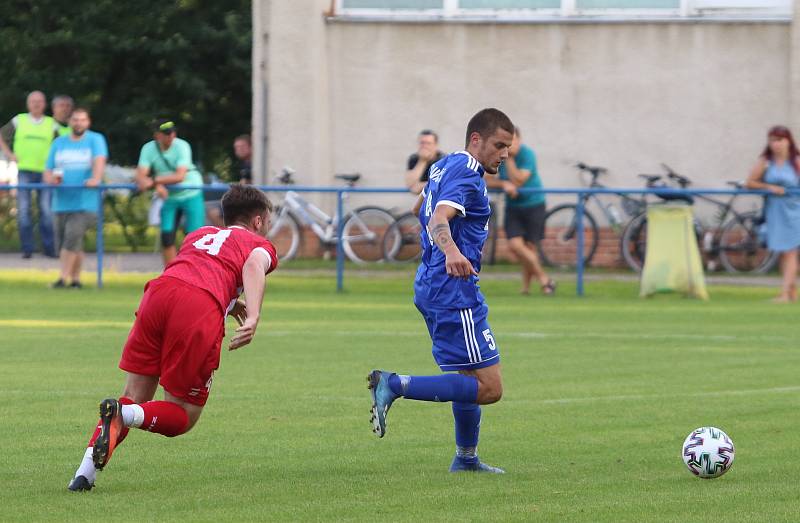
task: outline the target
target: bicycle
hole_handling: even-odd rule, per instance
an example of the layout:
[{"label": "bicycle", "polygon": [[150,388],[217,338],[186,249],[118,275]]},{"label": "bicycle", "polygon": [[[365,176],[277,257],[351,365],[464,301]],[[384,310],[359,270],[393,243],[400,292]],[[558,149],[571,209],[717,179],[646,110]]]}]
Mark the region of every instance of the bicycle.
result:
[{"label": "bicycle", "polygon": [[420,242],[421,223],[416,215],[409,211],[398,216],[384,234],[382,247],[384,258],[387,262],[404,263],[416,262],[420,259],[422,252]]},{"label": "bicycle", "polygon": [[[341,220],[342,226],[342,245],[345,255],[355,263],[376,262],[383,261],[383,235],[395,221],[394,217],[385,209],[375,206],[364,206],[351,211],[345,209],[344,216],[340,218],[337,211],[331,216],[295,191],[287,191],[283,203],[274,211],[268,237],[275,246],[280,261],[290,260],[296,256],[302,243],[302,227],[307,226],[319,239],[323,245],[334,246],[338,244],[338,229]],[[285,167],[275,179],[284,186],[293,184],[293,170]],[[354,187],[362,175],[357,174],[338,174],[334,177],[341,180],[349,187]],[[346,199],[349,193],[345,192],[342,197]]]},{"label": "bicycle", "polygon": [[[398,216],[383,238],[383,250],[386,261],[398,263],[407,263],[419,261],[422,254],[420,240],[421,224],[418,217],[409,211]],[[485,263],[492,266],[496,260],[497,237],[498,227],[496,214],[493,210],[488,223],[488,234],[483,251]]]},{"label": "bicycle", "polygon": [[[734,207],[734,203],[740,195],[734,193],[726,202],[706,195],[696,194],[695,198],[711,203],[718,208],[715,223],[709,227],[704,227],[695,219],[694,228],[698,243],[706,254],[709,267],[713,268],[713,262],[718,259],[723,268],[730,273],[744,272],[758,274],[767,272],[774,267],[778,259],[778,253],[768,250],[761,238],[760,230],[765,220],[762,211],[752,211],[739,212]],[[643,267],[646,249],[646,212],[630,221],[623,235],[621,247],[625,260],[632,269],[639,271]],[[675,172],[667,164],[662,164],[668,178],[674,182],[681,188],[688,188],[692,183],[690,179]],[[726,184],[740,190],[744,187],[742,181],[728,181]],[[694,198],[684,197],[690,205],[694,203]],[[662,195],[664,199],[675,198],[675,195]]]},{"label": "bicycle", "polygon": [[[548,211],[545,216],[545,237],[537,244],[539,257],[545,265],[557,267],[574,268],[577,250],[577,204],[561,204]],[[591,200],[600,209],[613,230],[618,233],[622,231],[624,220],[622,215],[612,201],[605,205],[596,194],[584,194],[580,197],[584,208],[583,224],[584,232],[584,263],[589,265],[599,245],[599,229],[594,215],[588,210],[587,205]],[[639,198],[634,198],[623,193],[615,193],[620,199],[623,213],[630,217],[635,217],[642,213],[647,204],[644,194]],[[590,166],[579,162],[575,167],[591,176],[589,188],[607,188],[597,180],[609,171],[603,167]],[[661,176],[640,175],[646,179],[649,186],[660,180]]]}]

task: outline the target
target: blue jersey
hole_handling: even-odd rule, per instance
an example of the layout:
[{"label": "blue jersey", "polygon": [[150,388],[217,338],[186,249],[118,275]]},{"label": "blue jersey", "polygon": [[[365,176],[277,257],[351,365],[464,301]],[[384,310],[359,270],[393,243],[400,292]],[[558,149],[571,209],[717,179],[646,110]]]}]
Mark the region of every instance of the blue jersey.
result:
[{"label": "blue jersey", "polygon": [[488,223],[491,212],[486,185],[483,179],[484,170],[478,161],[465,151],[449,154],[430,167],[428,183],[423,192],[423,204],[420,210],[422,259],[415,278],[415,303],[424,308],[433,309],[467,309],[485,302],[479,289],[477,276],[472,276],[466,280],[447,276],[445,264],[446,257],[439,247],[435,245],[428,229],[428,223],[436,207],[440,205],[447,205],[456,209],[458,214],[450,222],[451,235],[459,250],[479,273],[482,249],[488,234]]}]

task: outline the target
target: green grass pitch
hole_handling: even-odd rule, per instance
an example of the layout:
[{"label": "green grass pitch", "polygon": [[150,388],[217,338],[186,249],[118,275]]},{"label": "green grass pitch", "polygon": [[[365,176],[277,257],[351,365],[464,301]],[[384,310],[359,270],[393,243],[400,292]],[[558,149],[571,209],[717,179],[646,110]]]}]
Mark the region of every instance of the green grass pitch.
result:
[{"label": "green grass pitch", "polygon": [[[582,299],[565,283],[555,298],[516,295],[517,282],[490,278],[482,285],[490,306],[490,321],[502,355],[505,392],[502,402],[484,408],[479,451],[484,461],[507,469],[506,476],[451,475],[446,472],[454,450],[450,405],[399,400],[390,411],[387,436],[380,441],[371,433],[366,375],[374,367],[415,374],[436,374],[424,323],[411,302],[411,272],[393,273],[367,278],[348,275],[346,293],[336,294],[331,278],[300,276],[287,271],[269,277],[262,322],[253,345],[223,355],[209,402],[198,425],[189,434],[173,439],[133,430],[89,494],[65,490],[92,429],[99,399],[120,394],[124,375],[115,367],[146,277],[111,275],[104,290],[56,291],[45,288],[53,273],[0,272],[0,464],[0,521],[626,521],[796,521],[798,516],[797,465],[800,380],[799,307],[769,304],[774,289],[711,287],[710,303],[668,295],[639,300],[635,283],[590,282]],[[736,460],[729,474],[717,480],[698,480],[685,469],[680,457],[681,444],[690,431],[706,424],[724,429],[736,444]]]}]

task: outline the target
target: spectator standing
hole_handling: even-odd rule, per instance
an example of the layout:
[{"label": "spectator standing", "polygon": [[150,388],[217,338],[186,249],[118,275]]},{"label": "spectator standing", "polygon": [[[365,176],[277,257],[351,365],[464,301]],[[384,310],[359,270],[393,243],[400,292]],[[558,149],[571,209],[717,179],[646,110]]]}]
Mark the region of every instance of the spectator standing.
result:
[{"label": "spectator standing", "polygon": [[[56,185],[83,185],[87,187],[97,187],[101,182],[108,154],[106,139],[100,134],[89,130],[91,122],[88,110],[77,107],[70,115],[70,134],[56,139],[51,146],[44,174],[45,182]],[[59,279],[53,284],[53,288],[81,288],[80,273],[84,256],[83,247],[85,235],[89,228],[96,226],[96,216],[98,205],[96,191],[78,188],[59,188],[54,191],[53,200],[56,238],[61,264],[61,273]]]},{"label": "spectator standing", "polygon": [[243,134],[235,138],[233,145],[235,156],[237,160],[236,169],[234,175],[234,181],[245,184],[253,184],[252,171],[252,143],[250,134]]},{"label": "spectator standing", "polygon": [[767,247],[771,250],[779,252],[782,276],[782,285],[780,295],[773,300],[780,303],[796,302],[798,298],[796,283],[798,272],[798,249],[800,245],[800,194],[787,194],[786,189],[800,189],[800,152],[789,129],[783,126],[774,126],[768,132],[768,143],[751,172],[746,185],[749,189],[766,189],[772,193],[766,200]]},{"label": "spectator standing", "polygon": [[[59,126],[55,119],[44,114],[46,103],[45,95],[40,91],[32,91],[27,97],[27,113],[21,113],[13,117],[0,131],[0,147],[8,160],[17,163],[18,171],[18,180],[20,184],[35,184],[42,183],[42,176],[52,140],[58,136]],[[39,231],[43,253],[48,257],[57,257],[54,243],[53,220],[51,205],[52,195],[50,189],[19,189],[17,193],[17,218],[23,258],[31,258],[35,247],[32,212],[32,193],[36,191],[39,219]]]},{"label": "spectator standing", "polygon": [[[177,137],[177,127],[172,120],[158,120],[154,125],[154,139],[142,146],[136,172],[136,181],[140,190],[153,188],[158,196],[164,200],[160,213],[160,221],[162,252],[165,266],[178,254],[175,245],[179,211],[185,218],[184,230],[187,234],[203,226],[205,221],[205,207],[201,189],[182,189],[181,187],[198,187],[203,185],[202,176],[193,163],[191,147],[188,142]],[[151,170],[154,176],[150,177]]]},{"label": "spectator standing", "polygon": [[429,129],[425,129],[420,132],[418,136],[418,145],[417,152],[409,156],[407,163],[407,169],[405,175],[405,183],[408,188],[413,194],[420,194],[427,183],[430,167],[439,160],[445,156],[443,152],[438,149],[438,135],[433,131]]},{"label": "spectator standing", "polygon": [[53,117],[59,125],[59,135],[62,136],[70,135],[72,131],[71,126],[70,118],[74,108],[74,100],[68,95],[59,94],[54,97],[51,102],[51,108]]},{"label": "spectator standing", "polygon": [[538,279],[542,294],[551,295],[555,294],[556,284],[543,269],[537,253],[536,244],[543,239],[546,205],[544,193],[519,193],[518,188],[530,189],[543,187],[538,172],[536,158],[533,148],[521,143],[520,128],[516,127],[508,158],[500,167],[498,178],[487,177],[487,186],[502,189],[506,193],[504,226],[510,249],[522,264],[522,294],[529,294],[530,284],[533,278]]}]

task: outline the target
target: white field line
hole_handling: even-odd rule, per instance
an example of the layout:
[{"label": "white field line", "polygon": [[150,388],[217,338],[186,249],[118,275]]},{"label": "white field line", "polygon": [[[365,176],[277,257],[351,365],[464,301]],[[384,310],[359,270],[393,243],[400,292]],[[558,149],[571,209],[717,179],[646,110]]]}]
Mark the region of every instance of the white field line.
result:
[{"label": "white field line", "polygon": [[[660,399],[692,398],[740,396],[752,396],[772,394],[782,394],[800,392],[800,386],[784,386],[771,388],[713,391],[690,393],[660,394],[635,394],[549,399],[513,399],[513,403],[520,403],[546,405],[562,405],[599,402],[625,402]],[[98,397],[102,392],[82,390],[46,390],[24,389],[0,389],[0,395],[35,397]],[[244,394],[217,392],[214,397],[223,397],[229,399],[243,399],[256,397],[249,394]],[[344,397],[338,396],[336,401],[340,401]]]},{"label": "white field line", "polygon": [[[797,337],[755,334],[751,335],[658,333],[618,333],[585,331],[578,332],[570,331],[555,333],[533,332],[500,332],[496,334],[497,339],[510,338],[593,338],[643,340],[662,340],[666,339],[700,341],[797,341]],[[88,321],[76,320],[14,319],[0,319],[0,327],[51,329],[100,327],[126,329],[130,329],[133,321],[92,320]],[[412,329],[396,331],[392,330],[373,331],[355,330],[327,330],[323,328],[318,330],[319,334],[326,336],[344,336],[349,337],[358,336],[381,337],[427,337],[425,330],[416,326]],[[269,336],[296,336],[298,330],[308,334],[307,328],[292,330],[281,329],[271,330],[268,324],[262,326],[260,332]]]},{"label": "white field line", "polygon": [[[533,339],[556,338],[596,338],[642,340],[661,340],[665,339],[699,341],[797,341],[796,337],[772,335],[750,335],[692,334],[669,333],[659,334],[617,333],[599,332],[587,332],[546,333],[540,332],[513,332],[499,333],[495,335],[500,341],[504,338],[529,338]],[[351,337],[355,336],[378,337],[428,337],[426,331],[419,329],[400,331],[327,330],[321,329],[318,334],[326,336],[338,336]],[[298,331],[290,330],[271,330],[267,328],[262,333],[268,336],[296,336]]]},{"label": "white field line", "polygon": [[659,394],[639,394],[567,398],[536,400],[531,402],[547,405],[582,403],[604,401],[631,401],[657,399],[678,398],[692,398],[713,397],[736,396],[743,396],[765,394],[788,393],[800,391],[800,386],[787,386],[783,387],[778,387],[759,389],[746,389],[736,390],[714,391],[691,393]]}]

